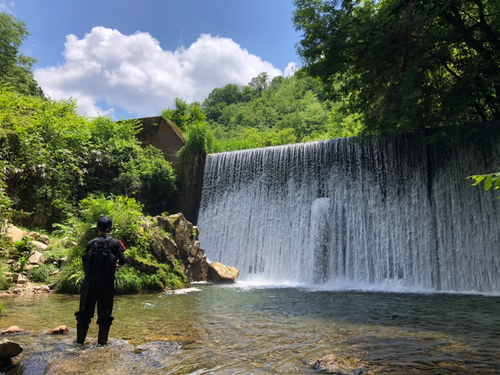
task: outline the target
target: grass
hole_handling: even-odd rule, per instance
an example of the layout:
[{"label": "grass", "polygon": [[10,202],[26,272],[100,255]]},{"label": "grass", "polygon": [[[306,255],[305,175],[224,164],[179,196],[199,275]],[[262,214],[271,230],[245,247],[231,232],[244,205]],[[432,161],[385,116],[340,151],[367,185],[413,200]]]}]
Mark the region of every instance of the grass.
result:
[{"label": "grass", "polygon": [[36,282],[45,283],[49,280],[50,276],[50,275],[53,271],[57,270],[57,267],[52,264],[44,264],[38,268],[34,268],[28,271],[28,274],[31,279]]}]

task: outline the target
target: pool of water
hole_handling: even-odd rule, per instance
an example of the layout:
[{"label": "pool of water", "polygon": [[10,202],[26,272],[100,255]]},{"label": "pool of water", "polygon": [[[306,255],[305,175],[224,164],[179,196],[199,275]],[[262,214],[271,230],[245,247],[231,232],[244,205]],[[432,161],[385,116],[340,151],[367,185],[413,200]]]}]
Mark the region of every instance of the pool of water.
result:
[{"label": "pool of water", "polygon": [[[89,334],[89,344],[83,349],[72,343],[76,335],[74,313],[78,305],[78,296],[54,295],[4,298],[5,311],[0,318],[0,329],[17,324],[30,332],[26,335],[10,337],[26,348],[17,361],[18,366],[10,374],[247,374],[318,374],[309,364],[329,353],[355,360],[367,370],[396,374],[500,374],[500,297],[472,295],[387,293],[352,291],[315,291],[298,288],[244,288],[236,286],[195,285],[196,290],[180,294],[168,293],[116,296],[115,301],[115,321],[110,332],[111,344],[105,347],[96,346],[97,327],[93,320]],[[48,336],[47,330],[61,324],[70,326],[70,336]],[[141,345],[161,341],[144,350]]]}]

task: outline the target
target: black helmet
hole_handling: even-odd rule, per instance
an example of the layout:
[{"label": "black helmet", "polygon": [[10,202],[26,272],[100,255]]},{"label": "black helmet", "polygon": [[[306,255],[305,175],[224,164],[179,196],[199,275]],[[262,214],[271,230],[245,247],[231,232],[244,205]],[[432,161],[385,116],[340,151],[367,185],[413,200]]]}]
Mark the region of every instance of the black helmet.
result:
[{"label": "black helmet", "polygon": [[100,218],[99,219],[97,223],[97,227],[100,231],[104,232],[108,232],[111,230],[112,226],[112,221],[109,217],[105,216]]}]

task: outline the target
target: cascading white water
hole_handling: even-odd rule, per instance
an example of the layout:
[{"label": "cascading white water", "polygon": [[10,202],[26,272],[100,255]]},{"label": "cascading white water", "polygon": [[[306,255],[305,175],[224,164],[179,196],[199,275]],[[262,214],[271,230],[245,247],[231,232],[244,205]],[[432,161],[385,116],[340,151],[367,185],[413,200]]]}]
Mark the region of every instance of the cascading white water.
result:
[{"label": "cascading white water", "polygon": [[464,141],[452,142],[446,138],[430,144],[419,134],[405,134],[394,139],[376,138],[365,144],[340,139],[209,155],[206,162],[201,206],[199,214],[200,240],[210,260],[237,267],[241,272],[239,281],[258,276],[274,282],[364,286],[385,289],[392,283],[411,290],[500,293],[500,201],[497,192],[485,192],[482,187],[472,187],[468,175],[496,171],[500,160],[500,131],[489,125]]}]

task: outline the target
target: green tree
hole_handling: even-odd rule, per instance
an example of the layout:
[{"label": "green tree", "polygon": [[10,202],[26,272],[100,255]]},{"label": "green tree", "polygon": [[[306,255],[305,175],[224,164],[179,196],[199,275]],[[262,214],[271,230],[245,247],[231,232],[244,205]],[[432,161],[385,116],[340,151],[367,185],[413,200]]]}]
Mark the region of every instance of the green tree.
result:
[{"label": "green tree", "polygon": [[171,109],[169,108],[162,111],[162,116],[170,120],[176,124],[181,130],[186,131],[190,125],[196,124],[204,121],[206,117],[206,114],[202,112],[201,105],[197,102],[189,104],[183,99],[179,98],[174,98],[175,109]]},{"label": "green tree", "polygon": [[267,73],[263,72],[264,73],[260,73],[257,77],[254,77],[248,85],[255,92],[257,96],[260,96],[264,90],[266,90],[269,86],[269,78]]},{"label": "green tree", "polygon": [[25,95],[31,95],[43,97],[43,92],[33,77],[32,70],[32,66],[38,61],[30,57],[23,55],[18,51],[23,42],[30,35],[24,22],[16,19],[11,15],[7,13],[0,13],[0,79],[10,84],[15,91]]},{"label": "green tree", "polygon": [[221,88],[215,88],[208,96],[203,103],[203,111],[206,115],[207,120],[218,121],[221,115],[224,108],[229,105],[241,102],[243,98],[243,96],[238,86],[234,84],[229,84]]},{"label": "green tree", "polygon": [[[27,224],[46,228],[53,222],[61,222],[75,213],[78,202],[92,193],[102,193],[107,195],[132,195],[145,205],[147,213],[158,214],[170,208],[176,188],[176,178],[170,165],[158,150],[141,147],[136,136],[141,127],[137,121],[114,121],[108,117],[87,118],[78,114],[76,104],[71,101],[56,101],[17,94],[5,86],[0,85],[0,204],[5,205],[6,209],[0,208],[2,216],[9,215],[14,211],[17,221],[25,220]],[[18,213],[30,213],[21,217]]]},{"label": "green tree", "polygon": [[[234,146],[240,149],[246,145],[255,145],[254,140],[244,141],[251,134],[246,129],[253,129],[261,133],[270,132],[279,132],[286,129],[290,129],[287,134],[294,133],[294,141],[325,139],[329,125],[332,103],[324,100],[324,94],[320,81],[303,74],[297,74],[291,78],[277,77],[268,84],[266,76],[262,74],[252,80],[249,86],[244,87],[239,91],[244,92],[246,88],[254,93],[252,98],[247,101],[243,99],[239,102],[230,104],[223,107],[217,120],[209,122],[216,139],[224,143],[232,139],[237,139],[222,146],[225,151]],[[261,134],[262,140],[259,144],[270,145],[265,134]],[[260,95],[256,94],[256,88],[260,85]],[[284,137],[283,140],[292,138]]]},{"label": "green tree", "polygon": [[10,220],[11,216],[11,209],[12,203],[9,197],[6,192],[7,185],[4,181],[4,175],[5,163],[0,162],[0,230],[3,226],[6,221]]},{"label": "green tree", "polygon": [[306,69],[309,74],[322,80],[329,98],[333,101],[343,100],[343,112],[361,114],[365,133],[389,133],[407,130],[466,124],[473,122],[496,120],[500,119],[500,16],[498,0],[445,0],[429,1],[407,0],[342,0],[295,0],[294,22],[297,30],[303,31],[303,35],[298,47],[298,52],[306,64]]}]

